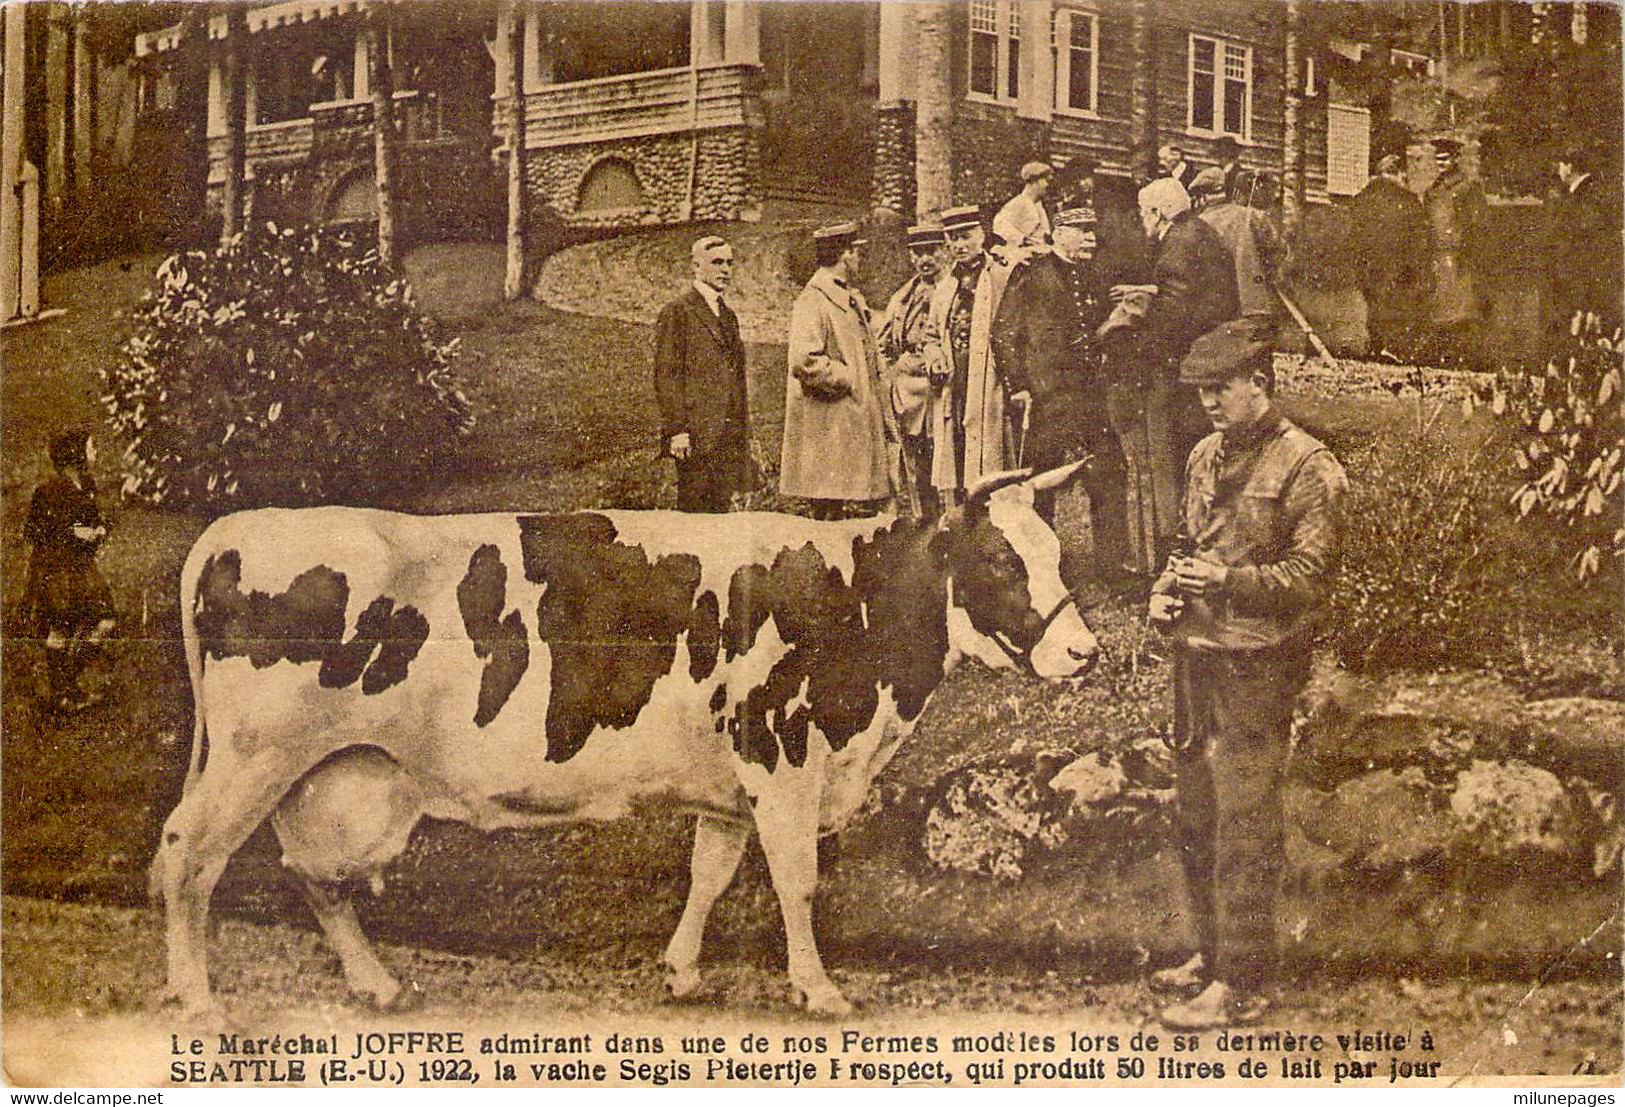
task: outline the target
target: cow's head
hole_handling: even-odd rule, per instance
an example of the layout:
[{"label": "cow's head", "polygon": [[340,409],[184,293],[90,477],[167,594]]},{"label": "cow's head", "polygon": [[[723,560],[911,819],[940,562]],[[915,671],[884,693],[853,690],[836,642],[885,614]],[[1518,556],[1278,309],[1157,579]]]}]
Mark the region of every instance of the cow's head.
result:
[{"label": "cow's head", "polygon": [[1098,643],[1059,576],[1060,546],[1054,531],[1033,508],[1035,492],[1060,486],[1078,474],[1085,461],[1033,476],[1028,469],[991,475],[970,488],[965,505],[945,514],[933,542],[950,575],[950,640],[955,648],[994,667],[1017,666],[1049,680],[1086,674],[1098,657]]}]

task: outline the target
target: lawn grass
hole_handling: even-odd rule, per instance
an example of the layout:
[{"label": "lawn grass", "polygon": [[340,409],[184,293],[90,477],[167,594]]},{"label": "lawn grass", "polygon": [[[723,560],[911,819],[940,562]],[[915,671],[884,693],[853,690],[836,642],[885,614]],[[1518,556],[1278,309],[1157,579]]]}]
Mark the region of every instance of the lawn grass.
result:
[{"label": "lawn grass", "polygon": [[[3,549],[7,646],[3,652],[4,836],[0,846],[7,890],[130,901],[138,896],[160,824],[176,798],[191,739],[190,704],[175,628],[178,568],[204,519],[149,507],[122,506],[101,559],[124,622],[99,677],[108,697],[96,710],[54,726],[39,718],[28,693],[39,654],[13,623],[26,558],[19,527],[30,490],[43,476],[43,444],[56,429],[97,419],[98,367],[114,356],[157,258],[145,256],[48,279],[44,302],[69,309],[63,318],[4,333],[4,367]],[[406,263],[422,304],[463,340],[461,372],[479,422],[458,462],[389,506],[424,512],[670,506],[674,501],[671,467],[655,459],[656,407],[649,381],[650,333],[645,325],[572,314],[533,302],[500,303],[501,249],[486,245],[441,245],[415,250]],[[1016,731],[1025,742],[1077,749],[1124,744],[1166,726],[1166,673],[1135,609],[1109,604],[1090,613],[1105,646],[1102,664],[1082,692],[1032,684],[1012,675],[974,671],[950,682],[932,706],[897,771],[932,773],[959,759],[1008,748]],[[600,894],[627,875],[619,870],[582,875],[647,843],[650,832],[611,828],[495,838],[465,880],[509,872],[511,897],[467,919],[453,894],[400,923],[409,930],[448,935],[524,926],[528,903],[564,913],[594,934],[622,925],[630,934],[667,928],[684,864],[674,852],[656,873],[637,863],[637,880],[669,890],[640,924],[624,918],[624,902]],[[1579,656],[1583,690],[1608,679],[1610,604],[1584,597],[1555,574],[1539,571],[1541,549],[1508,522],[1501,551],[1526,588],[1521,611],[1536,658]],[[1288,388],[1282,408],[1347,458],[1376,441],[1415,433],[1415,401],[1369,390],[1339,397]],[[765,457],[776,456],[783,411],[784,346],[752,342],[747,349],[755,444]],[[465,832],[442,829],[420,836],[403,864],[408,893],[389,899],[382,914],[414,905],[447,878],[446,856],[468,856]],[[228,873],[226,898],[241,907],[286,911],[267,836],[262,835]],[[725,941],[767,902],[759,864],[715,924]],[[1466,421],[1446,411],[1431,428],[1459,451],[1475,450],[1491,428],[1485,414]],[[545,861],[566,845],[573,882],[563,889]],[[116,449],[106,449],[95,476],[104,489],[117,488]],[[686,833],[676,817],[654,825],[654,841]]]}]

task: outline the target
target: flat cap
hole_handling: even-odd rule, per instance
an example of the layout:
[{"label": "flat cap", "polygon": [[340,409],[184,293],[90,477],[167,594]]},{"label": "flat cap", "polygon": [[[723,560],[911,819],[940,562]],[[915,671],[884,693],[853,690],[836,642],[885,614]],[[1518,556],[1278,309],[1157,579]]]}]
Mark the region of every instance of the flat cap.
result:
[{"label": "flat cap", "polygon": [[945,242],[945,233],[942,225],[931,223],[909,226],[905,233],[908,247],[932,246]]},{"label": "flat cap", "polygon": [[1441,136],[1430,140],[1436,155],[1455,154],[1461,149],[1463,142],[1454,138]]},{"label": "flat cap", "polygon": [[1221,385],[1238,376],[1247,376],[1258,371],[1268,372],[1272,368],[1270,346],[1257,338],[1255,325],[1245,320],[1232,320],[1197,339],[1181,363],[1179,377],[1181,383],[1199,386]]},{"label": "flat cap", "polygon": [[1223,170],[1215,166],[1203,168],[1192,180],[1188,188],[1191,197],[1224,193],[1226,182]]},{"label": "flat cap", "polygon": [[815,242],[836,241],[846,241],[861,242],[859,225],[854,222],[844,222],[823,227],[814,231],[812,237]]},{"label": "flat cap", "polygon": [[968,205],[946,209],[942,213],[941,218],[944,229],[949,232],[969,226],[978,225],[982,222],[981,208],[977,205]]},{"label": "flat cap", "polygon": [[1088,229],[1093,229],[1098,224],[1095,209],[1087,204],[1064,209],[1057,212],[1052,221],[1053,227],[1076,227]]},{"label": "flat cap", "polygon": [[1226,134],[1219,137],[1214,144],[1215,153],[1228,157],[1234,157],[1239,155],[1242,148],[1238,139],[1231,135]]},{"label": "flat cap", "polygon": [[1023,183],[1049,176],[1053,173],[1053,166],[1043,162],[1033,161],[1023,165],[1020,170],[1020,176]]}]

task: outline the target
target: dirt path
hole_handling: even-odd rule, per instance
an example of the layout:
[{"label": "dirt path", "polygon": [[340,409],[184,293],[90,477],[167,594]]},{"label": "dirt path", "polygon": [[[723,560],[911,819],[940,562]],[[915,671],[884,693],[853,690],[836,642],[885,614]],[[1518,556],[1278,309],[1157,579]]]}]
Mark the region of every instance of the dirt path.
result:
[{"label": "dirt path", "polygon": [[[706,964],[706,991],[698,1004],[661,1004],[656,947],[601,960],[550,953],[544,936],[506,956],[457,954],[403,946],[381,946],[384,961],[425,990],[425,1006],[408,1016],[370,1016],[345,996],[332,956],[310,930],[225,918],[210,945],[222,1015],[213,1022],[194,1022],[152,1004],[162,983],[163,943],[158,911],[69,905],[9,896],[4,900],[5,1061],[12,1084],[155,1085],[168,1080],[171,1034],[202,1033],[213,1046],[215,1032],[327,1034],[379,1029],[465,1027],[520,1033],[660,1034],[668,1040],[698,1032],[736,1037],[743,1028],[771,1035],[839,1035],[842,1030],[954,1034],[1016,1031],[1116,1033],[1125,1043],[1136,1030],[1156,1031],[1156,1000],[1141,982],[1100,984],[1075,965],[1049,971],[991,964],[937,968],[858,961],[829,950],[832,972],[859,1012],[835,1023],[805,1019],[789,1006],[779,970],[722,959]],[[1532,989],[1531,983],[1365,978],[1318,983],[1283,1003],[1262,1028],[1333,1035],[1358,1030],[1434,1035],[1441,1083],[1470,1074],[1522,1073],[1566,1077],[1590,1063],[1600,1074],[1620,1071],[1620,993],[1617,980],[1563,981]],[[1386,1070],[1370,1082],[1387,1085]]]}]

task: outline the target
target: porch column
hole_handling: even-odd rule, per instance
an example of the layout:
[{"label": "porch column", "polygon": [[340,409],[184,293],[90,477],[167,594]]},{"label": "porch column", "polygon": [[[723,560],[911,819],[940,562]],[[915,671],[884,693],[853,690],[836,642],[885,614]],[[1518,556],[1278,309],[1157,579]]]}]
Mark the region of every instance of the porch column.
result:
[{"label": "porch column", "polygon": [[881,2],[878,47],[878,101],[881,106],[914,100],[916,85],[916,47],[915,6],[909,3]]},{"label": "porch column", "polygon": [[1019,92],[1017,113],[1020,117],[1047,122],[1051,118],[1054,101],[1054,57],[1052,49],[1052,32],[1053,9],[1051,0],[1018,0],[1021,20],[1021,36],[1019,46]]},{"label": "porch column", "polygon": [[534,91],[546,85],[554,83],[554,60],[551,50],[544,44],[541,33],[541,15],[534,5],[526,4],[524,12],[522,70],[522,87],[524,91]]},{"label": "porch column", "polygon": [[218,52],[214,52],[208,63],[208,94],[206,136],[211,137],[223,136],[226,132],[226,107],[224,99],[223,61]]},{"label": "porch column", "polygon": [[352,96],[357,99],[365,99],[370,97],[369,47],[366,34],[358,29],[355,38],[353,51],[352,80]]},{"label": "porch column", "polygon": [[690,36],[692,65],[703,65],[716,63],[724,60],[724,0],[691,0],[691,27]]},{"label": "porch column", "polygon": [[41,195],[47,206],[56,207],[66,198],[71,171],[72,86],[71,63],[74,9],[51,5],[47,13],[46,90],[47,145]]},{"label": "porch column", "polygon": [[724,0],[724,60],[730,63],[760,65],[760,7],[756,0]]},{"label": "porch column", "polygon": [[24,162],[24,111],[26,47],[26,4],[9,2],[3,7],[4,31],[4,61],[3,96],[0,100],[0,321],[8,321],[19,314],[24,298],[20,283],[23,269],[22,248],[23,229],[19,190]]},{"label": "porch column", "polygon": [[96,108],[98,94],[96,70],[96,58],[93,52],[86,19],[80,18],[75,21],[73,89],[73,148],[70,153],[74,161],[74,179],[81,183],[89,179],[90,167],[96,140],[97,113]]}]

